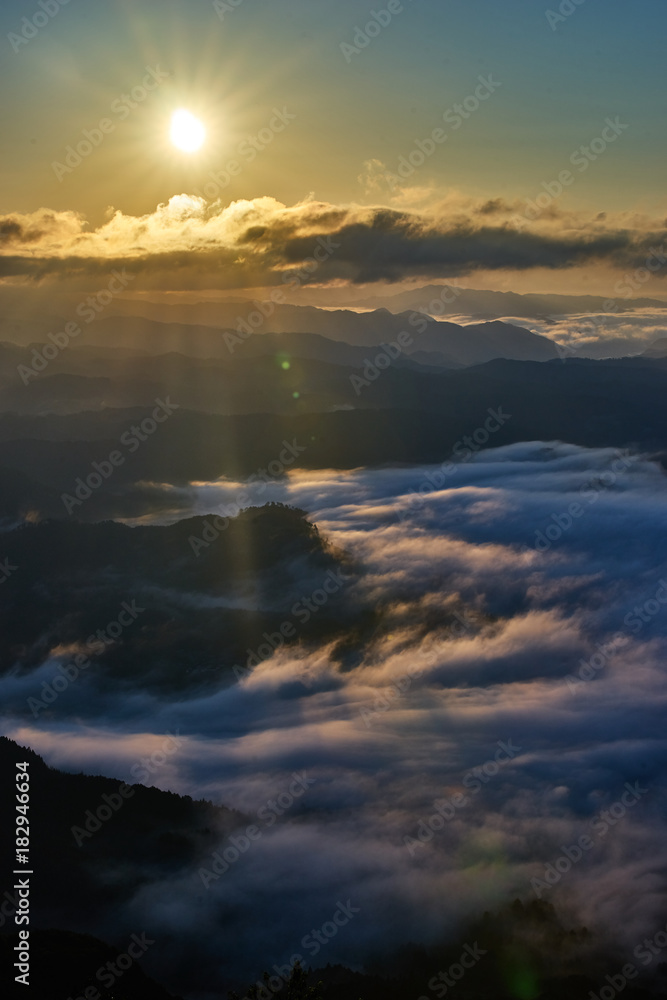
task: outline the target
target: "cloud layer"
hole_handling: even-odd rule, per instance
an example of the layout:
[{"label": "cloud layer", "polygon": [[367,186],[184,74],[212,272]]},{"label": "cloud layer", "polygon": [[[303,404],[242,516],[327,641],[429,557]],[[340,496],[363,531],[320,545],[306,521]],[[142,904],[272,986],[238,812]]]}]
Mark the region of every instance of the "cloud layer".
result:
[{"label": "cloud layer", "polygon": [[182,193],[143,217],[132,217],[117,211],[98,229],[91,231],[80,214],[43,209],[27,215],[12,214],[0,218],[0,274],[5,277],[81,276],[108,272],[112,267],[127,266],[145,287],[175,288],[264,286],[297,279],[302,284],[342,281],[357,283],[436,277],[454,277],[482,271],[559,270],[602,263],[623,269],[643,268],[653,249],[663,247],[664,222],[631,216],[585,218],[552,208],[531,222],[519,207],[498,199],[476,203],[469,200],[446,201],[427,214],[398,208],[335,205],[310,199],[288,207],[269,196],[225,204]]},{"label": "cloud layer", "polygon": [[[665,805],[664,683],[667,624],[665,477],[659,466],[643,457],[539,441],[481,452],[441,481],[439,468],[359,470],[354,474],[298,472],[273,487],[276,499],[304,506],[331,541],[354,554],[365,570],[349,597],[377,611],[376,635],[351,657],[333,645],[279,650],[238,683],[205,698],[170,703],[141,693],[95,696],[86,684],[62,697],[55,719],[38,727],[16,718],[3,720],[5,733],[36,748],[52,764],[130,778],[130,766],[166,732],[180,730],[184,744],[153,779],[159,786],[220,801],[256,817],[302,773],[315,781],[271,826],[260,821],[261,838],[206,889],[196,867],[188,876],[141,887],[118,919],[127,930],[146,925],[168,939],[188,925],[182,949],[159,959],[174,968],[215,927],[234,927],[234,944],[202,952],[202,961],[243,976],[257,973],[256,961],[283,961],[303,950],[302,939],[349,899],[361,911],[316,960],[360,964],[408,939],[426,943],[455,932],[462,919],[515,897],[535,898],[535,880],[585,833],[594,837],[591,851],[542,896],[629,950],[660,927],[667,859],[662,833]],[[190,494],[196,513],[212,512],[233,499],[238,483],[193,485]],[[599,816],[639,781],[639,801],[599,833]],[[424,843],[417,843],[436,806],[460,794],[466,798]],[[494,764],[500,743],[520,749]]]}]

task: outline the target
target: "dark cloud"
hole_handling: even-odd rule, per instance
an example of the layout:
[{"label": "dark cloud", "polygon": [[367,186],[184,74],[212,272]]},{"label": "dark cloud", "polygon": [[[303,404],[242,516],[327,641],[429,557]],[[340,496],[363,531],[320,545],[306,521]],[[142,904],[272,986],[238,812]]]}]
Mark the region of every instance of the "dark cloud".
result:
[{"label": "dark cloud", "polygon": [[[117,213],[95,232],[87,231],[84,221],[71,213],[36,212],[31,216],[8,216],[0,220],[12,243],[0,261],[0,274],[6,277],[26,276],[40,280],[52,275],[76,277],[126,266],[148,287],[230,287],[279,283],[293,269],[304,268],[299,283],[398,281],[411,278],[456,277],[480,271],[549,269],[558,270],[603,262],[618,268],[640,268],[654,249],[661,248],[665,230],[644,220],[634,228],[609,218],[590,221],[546,213],[531,226],[499,199],[429,215],[387,208],[340,207],[311,201],[288,207],[268,197],[224,206],[181,194],[149,215],[136,218]],[[480,218],[497,217],[496,225],[478,224]]]}]

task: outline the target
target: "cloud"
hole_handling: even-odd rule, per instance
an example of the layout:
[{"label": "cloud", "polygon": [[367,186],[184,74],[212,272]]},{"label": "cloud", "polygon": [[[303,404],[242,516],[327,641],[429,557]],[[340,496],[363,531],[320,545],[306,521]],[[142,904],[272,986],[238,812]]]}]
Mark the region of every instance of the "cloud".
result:
[{"label": "cloud", "polygon": [[[162,733],[179,730],[184,742],[159,780],[162,786],[225,803],[253,816],[299,772],[316,779],[296,808],[288,811],[206,892],[196,872],[144,883],[116,918],[125,930],[147,926],[184,945],[159,959],[172,974],[199,955],[204,966],[253,977],[261,964],[289,961],[309,931],[331,917],[339,898],[361,908],[349,934],[340,933],[316,961],[361,964],[371,955],[389,953],[410,938],[424,945],[457,932],[463,920],[516,896],[535,898],[531,883],[623,795],[626,781],[647,789],[633,808],[595,837],[593,850],[544,895],[608,940],[630,949],[660,928],[667,859],[662,826],[665,807],[667,605],[657,599],[667,559],[664,471],[643,455],[620,467],[617,451],[532,441],[483,452],[460,464],[439,488],[419,490],[438,469],[360,469],[350,473],[299,471],[271,487],[271,497],[304,506],[330,541],[352,553],[363,570],[349,597],[377,614],[377,629],[350,664],[333,642],[280,649],[236,685],[188,700],[158,699],[137,689],[119,696],[84,685],[43,725],[5,717],[4,731],[44,753],[49,763],[129,778],[128,768]],[[405,843],[434,812],[434,803],[465,793],[466,805],[411,854]],[[191,487],[194,512],[215,511],[240,485],[225,481]],[[521,749],[500,767],[491,766],[501,741]],[[598,663],[588,680],[568,684],[584,663]],[[208,949],[212,926],[221,930],[214,951]],[[578,518],[567,514],[575,502],[584,509]],[[4,696],[16,679],[0,682]],[[550,542],[541,552],[538,536]]]},{"label": "cloud", "polygon": [[[269,197],[234,202],[228,205],[181,193],[145,216],[135,217],[116,212],[96,230],[89,230],[84,218],[71,212],[52,212],[44,209],[28,215],[13,214],[0,218],[0,276],[38,279],[100,274],[125,265],[147,287],[256,287],[287,282],[298,272],[300,284],[342,281],[353,283],[396,282],[406,279],[455,277],[496,270],[530,271],[539,268],[556,271],[603,262],[617,268],[643,267],[652,249],[663,245],[664,225],[641,218],[590,218],[554,211],[532,225],[516,225],[516,207],[499,199],[478,201],[451,198],[429,211],[418,212],[404,207],[339,206],[310,199],[289,207]],[[377,189],[380,164],[370,160],[362,177],[367,185]]]},{"label": "cloud", "polygon": [[564,358],[572,356],[599,358],[631,356],[644,352],[657,340],[667,337],[667,310],[644,308],[622,313],[609,313],[592,312],[555,316],[540,320],[509,316],[500,317],[504,322],[529,328],[534,332],[547,336],[561,346]]}]

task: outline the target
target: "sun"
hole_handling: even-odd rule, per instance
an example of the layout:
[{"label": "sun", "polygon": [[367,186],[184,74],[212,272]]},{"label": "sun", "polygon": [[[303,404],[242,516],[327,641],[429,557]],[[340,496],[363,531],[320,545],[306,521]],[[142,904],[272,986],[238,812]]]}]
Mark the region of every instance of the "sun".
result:
[{"label": "sun", "polygon": [[197,151],[202,145],[206,137],[206,130],[201,121],[185,109],[180,109],[174,112],[171,122],[170,138],[174,146],[183,151],[188,153]]}]

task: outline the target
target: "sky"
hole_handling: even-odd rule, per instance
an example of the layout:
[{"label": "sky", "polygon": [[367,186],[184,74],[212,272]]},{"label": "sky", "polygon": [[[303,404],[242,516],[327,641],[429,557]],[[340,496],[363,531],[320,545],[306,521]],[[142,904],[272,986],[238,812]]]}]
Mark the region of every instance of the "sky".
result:
[{"label": "sky", "polygon": [[[390,7],[342,0],[244,0],[186,3],[181,0],[68,0],[45,0],[46,13],[34,2],[7,0],[0,13],[4,50],[0,81],[7,100],[2,121],[7,153],[0,172],[0,213],[11,219],[44,209],[83,216],[88,227],[99,227],[117,211],[142,219],[184,193],[224,209],[234,203],[269,198],[286,207],[311,202],[339,208],[383,206],[413,219],[426,215],[459,227],[482,211],[495,228],[482,242],[499,237],[510,219],[551,235],[646,231],[658,235],[664,226],[664,96],[656,81],[661,79],[665,13],[660,0],[630,6],[618,0],[566,0],[549,8],[540,0],[392,0]],[[645,248],[619,259],[587,253],[585,259],[543,260],[528,247],[522,255],[498,262],[470,260],[448,272],[462,278],[477,270],[477,285],[524,288],[530,270],[530,285],[565,290],[560,270],[584,264],[600,292],[613,283],[606,269],[642,265]],[[208,137],[198,153],[184,153],[169,142],[170,119],[178,108],[186,108],[203,123]],[[403,267],[381,278],[394,281],[447,275],[448,257],[433,268]],[[572,155],[606,133],[598,154],[572,164]],[[527,222],[525,208],[541,194],[547,207]],[[555,196],[564,169],[573,179]],[[24,247],[21,255],[36,257],[39,245]],[[85,155],[66,155],[83,140]],[[509,266],[510,279],[500,282],[497,272]],[[366,280],[364,275],[345,273],[342,280]],[[454,110],[468,99],[469,113]]]},{"label": "sky", "polygon": [[[369,293],[441,281],[485,289],[602,294],[611,337],[625,335],[632,325],[619,308],[627,293],[667,299],[667,201],[665,194],[664,0],[141,0],[4,0],[0,10],[3,159],[0,165],[0,318],[12,302],[24,321],[33,302],[53,325],[28,324],[31,341],[61,328],[56,294],[75,296],[65,318],[77,316],[82,289],[101,291],[101,309],[117,297],[255,292],[282,289]],[[318,785],[304,812],[263,839],[250,868],[239,867],[207,893],[168,879],[155,891],[144,888],[114,919],[129,925],[156,918],[193,948],[217,912],[236,927],[229,949],[243,975],[275,940],[280,959],[301,937],[301,909],[328,920],[340,892],[377,917],[357,926],[358,943],[329,952],[331,962],[404,940],[405,926],[422,919],[427,941],[471,913],[530,891],[531,879],[623,792],[625,782],[645,782],[648,790],[635,810],[562,888],[576,913],[619,930],[630,948],[663,914],[666,606],[664,472],[651,455],[638,455],[602,489],[617,452],[529,441],[481,453],[423,505],[416,499],[427,470],[408,468],[289,474],[270,498],[303,508],[334,543],[363,560],[368,571],[349,591],[360,607],[383,606],[393,631],[378,638],[356,670],[339,671],[326,647],[280,651],[246,679],[207,698],[173,703],[142,690],[100,693],[87,680],[36,726],[18,717],[10,732],[65,768],[97,768],[125,780],[139,740],[181,726],[186,744],[160,777],[160,786],[254,810],[298,768],[312,768]],[[441,794],[455,794],[468,770],[489,761],[499,740],[514,740],[522,752],[429,849],[412,856],[404,844]],[[423,623],[444,621],[454,607],[468,617],[456,642],[443,626],[433,637],[433,657],[396,707],[366,725],[363,712],[407,674],[423,644]],[[28,675],[6,676],[0,684],[3,705],[19,704],[53,674],[53,659]],[[206,130],[202,147],[187,152],[170,139],[174,112],[186,108]],[[208,514],[237,491],[239,483],[192,484],[192,513]],[[573,690],[567,676],[604,648],[602,671]],[[636,318],[643,334],[665,335],[665,313],[648,309]],[[540,330],[574,345],[573,322],[540,321]],[[585,490],[592,497],[576,522],[567,512]],[[300,886],[288,910],[273,885]],[[635,629],[633,607],[651,608]],[[232,912],[245,892],[253,904]]]}]

